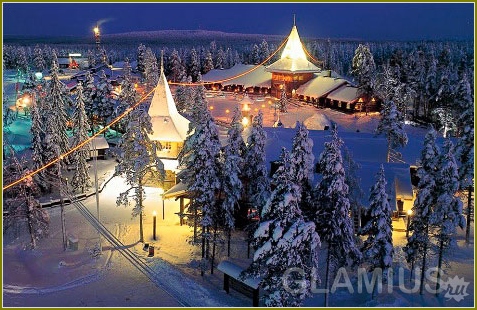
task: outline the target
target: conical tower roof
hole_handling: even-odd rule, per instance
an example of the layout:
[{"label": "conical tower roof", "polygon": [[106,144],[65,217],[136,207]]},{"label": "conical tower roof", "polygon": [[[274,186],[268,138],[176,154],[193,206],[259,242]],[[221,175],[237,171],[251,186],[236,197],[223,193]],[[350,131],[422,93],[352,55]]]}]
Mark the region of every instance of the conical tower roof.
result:
[{"label": "conical tower roof", "polygon": [[288,58],[293,59],[298,59],[307,60],[305,51],[304,50],[298,33],[296,25],[294,25],[288,38],[287,43],[282,53],[281,58],[282,59]]},{"label": "conical tower roof", "polygon": [[163,68],[162,59],[161,60],[161,70],[159,80],[154,92],[148,113],[151,119],[153,134],[149,136],[151,140],[165,141],[170,142],[183,142],[186,138],[190,121],[184,117],[178,112],[171,92],[169,86],[162,68]]},{"label": "conical tower roof", "polygon": [[293,25],[292,29],[289,36],[288,35],[287,43],[283,51],[280,59],[267,67],[267,71],[271,72],[294,73],[308,73],[319,72],[322,70],[307,60],[306,54],[299,36],[298,31],[296,25]]}]

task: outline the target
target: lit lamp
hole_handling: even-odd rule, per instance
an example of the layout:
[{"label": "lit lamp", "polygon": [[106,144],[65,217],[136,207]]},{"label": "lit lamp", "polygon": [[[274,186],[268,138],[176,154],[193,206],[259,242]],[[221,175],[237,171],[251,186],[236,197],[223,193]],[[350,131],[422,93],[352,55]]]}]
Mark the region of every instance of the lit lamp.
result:
[{"label": "lit lamp", "polygon": [[242,125],[245,127],[247,127],[249,125],[249,121],[248,117],[243,117],[242,121]]},{"label": "lit lamp", "polygon": [[156,211],[153,211],[153,239],[156,240]]},{"label": "lit lamp", "polygon": [[410,224],[410,220],[413,212],[412,211],[410,208],[407,212],[407,225],[406,234],[406,238],[409,237]]}]

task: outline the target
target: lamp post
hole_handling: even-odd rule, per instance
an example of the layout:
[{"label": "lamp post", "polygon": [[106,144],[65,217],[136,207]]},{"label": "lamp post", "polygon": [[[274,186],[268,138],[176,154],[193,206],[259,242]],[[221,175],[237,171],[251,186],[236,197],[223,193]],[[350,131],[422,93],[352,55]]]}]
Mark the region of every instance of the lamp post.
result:
[{"label": "lamp post", "polygon": [[407,212],[407,225],[406,234],[406,238],[409,237],[410,223],[411,218],[412,214],[412,210],[410,208]]},{"label": "lamp post", "polygon": [[156,211],[153,211],[153,240],[156,240]]}]

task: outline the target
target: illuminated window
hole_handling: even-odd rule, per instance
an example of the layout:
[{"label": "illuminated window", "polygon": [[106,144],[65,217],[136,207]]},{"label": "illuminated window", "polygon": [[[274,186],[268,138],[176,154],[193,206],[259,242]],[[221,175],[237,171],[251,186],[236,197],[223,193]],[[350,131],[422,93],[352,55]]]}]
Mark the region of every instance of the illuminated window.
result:
[{"label": "illuminated window", "polygon": [[171,142],[164,142],[163,145],[163,150],[171,150],[172,146]]}]

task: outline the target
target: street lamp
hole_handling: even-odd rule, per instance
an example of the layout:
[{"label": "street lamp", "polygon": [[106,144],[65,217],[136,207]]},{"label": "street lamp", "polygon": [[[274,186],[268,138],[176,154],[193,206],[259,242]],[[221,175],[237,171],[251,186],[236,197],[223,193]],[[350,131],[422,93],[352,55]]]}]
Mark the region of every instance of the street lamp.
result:
[{"label": "street lamp", "polygon": [[412,214],[413,213],[411,209],[410,208],[407,212],[407,225],[406,234],[406,238],[409,237],[410,223],[411,218]]},{"label": "street lamp", "polygon": [[156,211],[153,211],[153,239],[156,240]]}]

